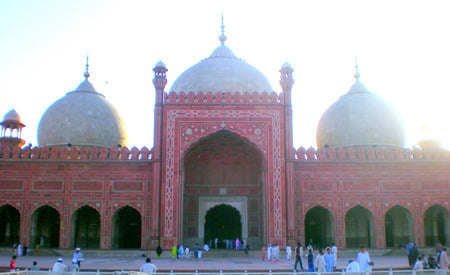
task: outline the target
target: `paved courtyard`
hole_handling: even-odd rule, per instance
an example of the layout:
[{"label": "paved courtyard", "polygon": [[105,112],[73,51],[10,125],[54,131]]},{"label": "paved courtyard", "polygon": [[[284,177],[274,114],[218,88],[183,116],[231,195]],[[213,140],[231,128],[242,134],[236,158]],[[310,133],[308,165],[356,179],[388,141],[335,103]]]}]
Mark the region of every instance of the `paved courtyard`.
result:
[{"label": "paved courtyard", "polygon": [[[179,260],[168,257],[164,257],[160,259],[152,258],[152,262],[158,267],[158,271],[202,271],[219,270],[228,271],[246,271],[268,270],[277,271],[288,271],[293,269],[294,260],[287,261],[283,259],[278,262],[262,261],[261,258],[252,256],[232,257],[208,257],[207,255],[201,259],[185,259]],[[146,258],[142,257],[89,257],[89,255],[85,255],[85,260],[80,267],[83,270],[119,271],[124,270],[138,270]],[[406,269],[408,264],[406,256],[375,256],[371,258],[375,263],[374,268],[382,270],[391,269]],[[31,267],[33,261],[38,261],[38,266],[43,270],[47,270],[52,267],[58,256],[27,256],[18,258],[16,265],[19,269],[25,269]],[[0,266],[4,272],[9,265],[10,255],[0,255]],[[340,272],[352,257],[343,257],[338,259],[337,268]],[[68,265],[71,261],[71,257],[64,257],[64,263]]]}]

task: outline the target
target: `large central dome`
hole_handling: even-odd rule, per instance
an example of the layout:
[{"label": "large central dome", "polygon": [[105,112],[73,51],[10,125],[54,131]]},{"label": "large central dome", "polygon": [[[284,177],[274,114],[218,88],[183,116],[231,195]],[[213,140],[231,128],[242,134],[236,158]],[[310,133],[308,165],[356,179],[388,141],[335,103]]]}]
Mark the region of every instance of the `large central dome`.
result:
[{"label": "large central dome", "polygon": [[237,58],[230,48],[224,45],[226,38],[223,32],[223,24],[222,27],[222,33],[219,38],[221,45],[215,49],[213,53],[208,57],[190,68],[180,75],[171,87],[170,93],[188,92],[192,92],[196,93],[201,92],[205,93],[210,92],[229,92],[233,93],[238,92],[242,93],[246,92],[251,93],[255,92],[260,93],[266,92],[269,93],[273,92],[270,82],[259,70],[241,59]]}]

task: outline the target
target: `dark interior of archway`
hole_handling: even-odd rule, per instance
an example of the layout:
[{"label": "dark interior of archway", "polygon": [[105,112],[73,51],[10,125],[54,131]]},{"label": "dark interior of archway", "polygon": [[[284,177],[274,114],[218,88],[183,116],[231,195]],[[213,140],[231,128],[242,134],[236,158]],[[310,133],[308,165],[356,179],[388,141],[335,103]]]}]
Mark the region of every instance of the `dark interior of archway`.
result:
[{"label": "dark interior of archway", "polygon": [[405,208],[400,206],[394,206],[386,213],[385,218],[385,229],[386,247],[401,247],[410,242],[414,240],[413,236],[412,223],[411,213]]},{"label": "dark interior of archway", "polygon": [[233,207],[225,204],[221,204],[212,208],[207,212],[205,220],[205,224],[204,228],[205,236],[204,242],[218,238],[218,248],[225,248],[224,240],[234,240],[237,238],[242,239],[242,233],[241,216],[237,210]]},{"label": "dark interior of archway", "polygon": [[59,247],[60,218],[59,213],[53,208],[48,206],[44,206],[39,208],[35,214],[37,215],[36,222],[36,232],[33,232],[33,247],[40,244],[40,247],[53,248]]},{"label": "dark interior of archway", "polygon": [[114,226],[113,247],[118,248],[141,248],[141,217],[138,211],[131,207],[127,206],[119,210],[115,219]]},{"label": "dark interior of archway", "polygon": [[333,243],[332,225],[331,218],[330,214],[328,210],[322,207],[315,207],[308,211],[305,217],[305,238],[307,245],[312,241],[313,246],[322,248]]},{"label": "dark interior of archway", "polygon": [[[263,201],[262,196],[263,160],[261,152],[252,143],[236,134],[226,130],[221,130],[198,141],[185,155],[184,162],[183,217],[183,238],[189,242],[203,242],[199,238],[199,204],[199,198],[203,196],[226,197],[238,196],[247,198],[248,208],[247,214],[248,220],[248,243],[253,247],[259,247],[262,243],[264,226],[263,213]],[[255,129],[247,129],[251,131]]]},{"label": "dark interior of archway", "polygon": [[20,215],[17,209],[9,205],[4,205],[6,206],[0,207],[0,246],[12,246],[20,241]]},{"label": "dark interior of archway", "polygon": [[75,237],[74,244],[76,247],[89,248],[99,248],[100,242],[100,216],[98,212],[94,209],[88,206],[85,206],[77,210],[76,217]]},{"label": "dark interior of archway", "polygon": [[365,208],[360,206],[356,206],[348,211],[345,217],[345,225],[346,247],[349,248],[359,248],[361,245],[367,248],[371,248],[373,244],[373,239],[372,226],[373,217],[370,212]]},{"label": "dark interior of archway", "polygon": [[425,228],[424,232],[425,236],[425,246],[433,246],[437,244],[447,245],[448,240],[446,240],[446,224],[449,222],[446,219],[446,212],[444,207],[438,206],[432,206],[425,212],[424,223]]}]

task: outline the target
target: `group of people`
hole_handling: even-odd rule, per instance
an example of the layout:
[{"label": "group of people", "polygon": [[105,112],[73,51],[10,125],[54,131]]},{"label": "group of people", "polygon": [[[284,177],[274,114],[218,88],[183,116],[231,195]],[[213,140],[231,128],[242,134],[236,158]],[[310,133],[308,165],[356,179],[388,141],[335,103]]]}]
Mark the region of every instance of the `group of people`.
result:
[{"label": "group of people", "polygon": [[[181,244],[177,245],[172,247],[172,257],[175,258],[179,259],[186,258],[190,258],[191,256],[191,250],[189,247],[185,247]],[[196,243],[193,248],[193,252],[194,258],[201,259],[202,257],[202,251],[208,252],[210,249],[209,245],[205,243],[203,246],[203,249],[201,249],[198,243]]]},{"label": "group of people", "polygon": [[80,270],[81,262],[82,261],[84,260],[83,255],[80,248],[76,248],[72,258],[71,264],[68,267],[67,265],[63,263],[63,258],[59,257],[53,266],[52,269],[53,272],[67,272],[78,271]]},{"label": "group of people", "polygon": [[433,269],[437,269],[450,270],[450,259],[447,253],[447,249],[444,247],[438,246],[434,255],[431,254],[427,256],[423,255],[420,256],[418,250],[412,242],[409,246],[408,255],[408,260],[410,265],[414,270]]},{"label": "group of people", "polygon": [[[305,270],[303,263],[303,258],[305,258],[309,272],[316,272],[314,271],[323,272],[332,272],[336,266],[338,249],[334,243],[330,246],[327,245],[325,249],[325,254],[323,249],[319,249],[316,255],[313,254],[314,249],[311,242],[307,247],[305,252],[301,244],[302,243],[298,243],[295,249],[295,259],[294,268],[297,272],[297,267],[299,266],[301,270]],[[291,250],[288,247],[287,250]]]},{"label": "group of people", "polygon": [[273,247],[272,244],[268,244],[267,247],[265,246],[262,247],[262,260],[269,260],[274,262],[278,262],[279,260],[279,255],[280,249],[278,244],[273,244]]}]

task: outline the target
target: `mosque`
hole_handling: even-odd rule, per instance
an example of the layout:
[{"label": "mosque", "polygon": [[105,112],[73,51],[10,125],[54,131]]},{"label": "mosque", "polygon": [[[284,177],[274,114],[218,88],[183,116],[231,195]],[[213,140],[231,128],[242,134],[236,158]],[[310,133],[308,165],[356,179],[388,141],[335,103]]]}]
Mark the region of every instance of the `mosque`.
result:
[{"label": "mosque", "polygon": [[405,127],[399,114],[392,105],[367,89],[361,82],[357,70],[353,86],[325,111],[317,127],[317,148],[293,148],[293,129],[291,91],[294,84],[293,69],[287,62],[280,69],[280,89],[274,89],[267,78],[257,69],[236,56],[226,43],[223,27],[219,45],[210,55],[181,74],[166,92],[166,65],[159,61],[154,68],[155,105],[154,110],[154,145],[141,148],[127,148],[127,132],[124,122],[115,107],[89,81],[88,64],[81,84],[51,105],[41,117],[38,128],[38,147],[26,146],[21,136],[25,123],[14,109],[8,112],[0,124],[0,246],[23,242],[27,247],[113,249],[153,249],[159,245],[166,249],[178,244],[191,245],[217,239],[219,247],[223,246],[223,240],[239,238],[256,250],[269,243],[283,246],[309,242],[322,246],[334,242],[339,248],[355,248],[361,245],[371,248],[397,247],[413,240],[419,246],[432,246],[438,243],[450,245],[450,153],[432,140],[421,141],[421,148],[405,148]]}]

